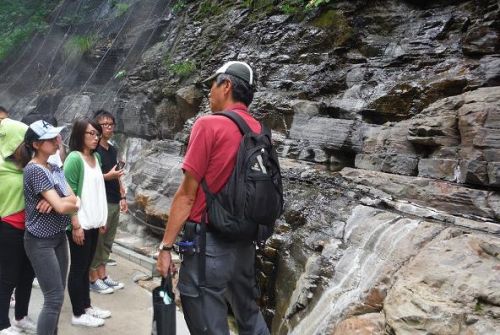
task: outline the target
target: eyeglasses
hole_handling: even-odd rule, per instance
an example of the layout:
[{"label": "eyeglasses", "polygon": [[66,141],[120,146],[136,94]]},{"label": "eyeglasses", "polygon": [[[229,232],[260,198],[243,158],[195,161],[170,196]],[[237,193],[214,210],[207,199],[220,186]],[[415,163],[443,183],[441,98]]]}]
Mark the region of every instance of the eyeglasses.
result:
[{"label": "eyeglasses", "polygon": [[101,138],[102,135],[100,133],[93,131],[89,131],[85,132],[85,134],[89,134],[90,135],[93,137]]},{"label": "eyeglasses", "polygon": [[102,124],[98,124],[102,127],[108,128],[112,128],[116,125],[113,123],[100,123]]}]

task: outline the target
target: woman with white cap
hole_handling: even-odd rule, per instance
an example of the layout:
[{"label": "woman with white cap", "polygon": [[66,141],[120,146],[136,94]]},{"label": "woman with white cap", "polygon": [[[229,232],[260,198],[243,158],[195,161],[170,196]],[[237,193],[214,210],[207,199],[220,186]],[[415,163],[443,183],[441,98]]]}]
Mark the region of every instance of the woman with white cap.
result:
[{"label": "woman with white cap", "polygon": [[[28,310],[34,273],[32,266],[26,254],[23,243],[25,230],[25,206],[23,188],[23,166],[31,159],[23,143],[25,134],[28,126],[23,123],[6,118],[1,120],[0,127],[0,269],[0,335],[15,335],[23,332],[32,333],[36,332],[36,325],[28,316]],[[10,323],[9,316],[9,308],[10,300],[14,287],[16,300],[14,312],[14,319]],[[38,205],[39,210],[47,212],[51,210],[47,202],[42,200]]]},{"label": "woman with white cap", "polygon": [[[25,144],[33,153],[33,157],[24,169],[24,189],[26,209],[26,230],[24,244],[28,256],[31,262],[44,297],[44,304],[38,319],[37,330],[37,335],[57,335],[57,326],[64,298],[65,283],[68,266],[68,244],[65,232],[67,226],[71,224],[70,214],[76,213],[80,206],[80,200],[73,192],[67,183],[62,170],[58,167],[47,162],[49,156],[54,154],[58,148],[58,136],[63,127],[56,128],[41,119],[31,124],[25,134]],[[36,209],[37,202],[42,198],[48,201],[55,211],[48,213],[42,213]],[[83,228],[73,225],[72,230],[78,230]]]}]

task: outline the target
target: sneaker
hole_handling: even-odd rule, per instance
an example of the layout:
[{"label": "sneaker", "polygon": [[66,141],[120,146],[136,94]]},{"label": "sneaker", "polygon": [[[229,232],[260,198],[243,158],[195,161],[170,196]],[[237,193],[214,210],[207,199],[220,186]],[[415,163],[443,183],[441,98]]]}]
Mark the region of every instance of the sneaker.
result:
[{"label": "sneaker", "polygon": [[107,276],[106,278],[102,280],[106,285],[114,290],[122,289],[124,288],[124,284],[120,282],[113,280],[111,277]]},{"label": "sneaker", "polygon": [[85,313],[99,319],[105,319],[111,317],[111,312],[107,310],[105,310],[95,307],[90,307],[85,309]]},{"label": "sneaker", "polygon": [[6,328],[0,331],[0,335],[22,335],[23,333],[22,331],[12,326],[8,328]]},{"label": "sneaker", "polygon": [[36,334],[37,328],[37,327],[36,323],[27,316],[20,320],[17,320],[13,319],[11,323],[12,323],[12,327],[13,327],[24,332],[24,333],[31,334]]},{"label": "sneaker", "polygon": [[109,259],[106,261],[106,265],[111,266],[116,266],[117,264],[116,260],[110,259]]},{"label": "sneaker", "polygon": [[99,279],[94,282],[95,283],[90,283],[90,290],[100,294],[110,294],[114,292],[113,288],[110,287],[103,282],[103,280]]},{"label": "sneaker", "polygon": [[99,327],[104,325],[105,321],[102,319],[97,318],[87,314],[82,314],[81,316],[77,317],[73,315],[71,321],[72,325],[78,326],[91,327]]}]

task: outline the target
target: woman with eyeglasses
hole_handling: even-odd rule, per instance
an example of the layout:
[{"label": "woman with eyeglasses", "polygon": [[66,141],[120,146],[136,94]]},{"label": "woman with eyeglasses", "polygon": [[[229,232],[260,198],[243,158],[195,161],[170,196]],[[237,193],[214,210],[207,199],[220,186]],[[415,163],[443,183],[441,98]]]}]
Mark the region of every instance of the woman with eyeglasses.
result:
[{"label": "woman with eyeglasses", "polygon": [[[40,120],[31,124],[27,130],[24,139],[25,145],[29,152],[30,161],[24,168],[23,176],[26,220],[25,224],[24,247],[27,255],[32,265],[44,297],[43,307],[39,315],[36,333],[40,335],[57,335],[57,326],[64,298],[64,293],[68,263],[68,253],[67,240],[65,232],[67,226],[71,224],[70,214],[79,210],[80,200],[72,191],[66,181],[62,170],[57,166],[48,163],[48,158],[57,151],[59,142],[58,136],[63,127],[56,128],[46,121]],[[43,198],[52,206],[53,211],[46,213],[40,210],[38,204]]]},{"label": "woman with eyeglasses", "polygon": [[111,316],[110,312],[91,305],[88,272],[96,249],[99,232],[104,233],[107,217],[107,204],[103,174],[101,170],[100,156],[95,151],[101,137],[101,126],[90,119],[82,119],[74,122],[69,142],[70,152],[64,163],[64,174],[73,192],[81,198],[81,206],[77,214],[71,217],[72,224],[67,232],[70,248],[71,262],[68,280],[68,291],[72,305],[73,315],[71,323],[76,326],[97,327],[104,325],[104,319]]}]

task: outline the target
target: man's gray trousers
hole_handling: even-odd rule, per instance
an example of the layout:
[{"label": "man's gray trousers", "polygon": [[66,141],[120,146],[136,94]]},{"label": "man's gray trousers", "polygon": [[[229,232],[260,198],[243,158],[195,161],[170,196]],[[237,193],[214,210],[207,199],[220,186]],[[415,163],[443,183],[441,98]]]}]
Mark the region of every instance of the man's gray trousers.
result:
[{"label": "man's gray trousers", "polygon": [[261,313],[256,303],[256,298],[259,292],[255,281],[255,246],[250,242],[229,242],[216,237],[212,232],[206,232],[206,261],[205,269],[206,277],[204,290],[199,288],[199,277],[198,254],[184,255],[180,271],[178,288],[180,292],[184,316],[191,334],[229,335],[228,318],[228,308],[227,303],[229,303],[236,319],[240,335],[268,335],[269,331]]}]

